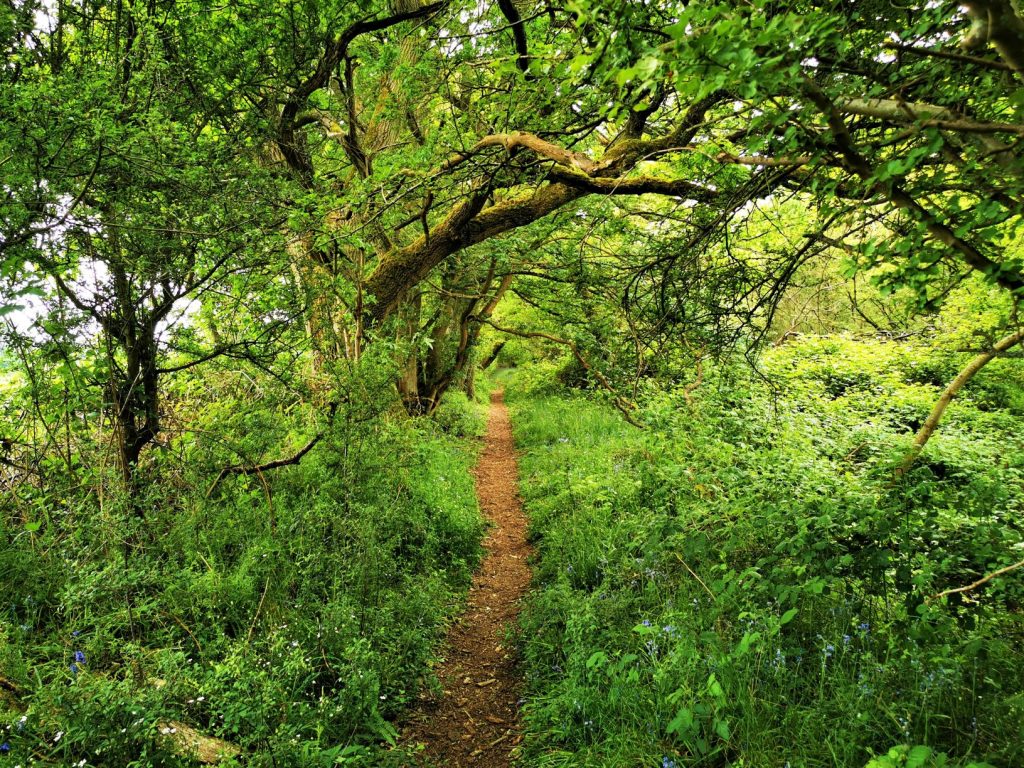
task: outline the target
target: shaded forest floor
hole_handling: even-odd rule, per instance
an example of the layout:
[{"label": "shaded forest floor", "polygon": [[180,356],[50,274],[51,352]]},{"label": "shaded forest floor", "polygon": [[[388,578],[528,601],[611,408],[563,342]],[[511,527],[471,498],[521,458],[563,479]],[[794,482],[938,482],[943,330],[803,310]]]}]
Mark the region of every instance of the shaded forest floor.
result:
[{"label": "shaded forest floor", "polygon": [[518,710],[520,675],[512,649],[506,643],[507,630],[516,623],[521,600],[529,585],[530,573],[527,561],[526,521],[518,491],[518,470],[509,415],[500,391],[492,396],[484,449],[474,473],[480,505],[492,529],[484,543],[486,555],[472,583],[465,613],[453,627],[446,644],[445,659],[437,671],[443,694],[426,698],[414,714],[403,738],[409,744],[423,743],[427,764],[456,767],[474,765],[511,766],[511,753],[521,740]]}]

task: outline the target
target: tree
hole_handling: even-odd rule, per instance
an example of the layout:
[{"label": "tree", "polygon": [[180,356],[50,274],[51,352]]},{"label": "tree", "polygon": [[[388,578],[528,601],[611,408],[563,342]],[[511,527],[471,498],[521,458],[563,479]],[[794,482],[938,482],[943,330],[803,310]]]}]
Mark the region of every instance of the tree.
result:
[{"label": "tree", "polygon": [[[105,389],[105,406],[115,430],[119,462],[129,487],[142,450],[161,433],[161,377],[222,354],[264,354],[285,323],[269,318],[246,337],[221,340],[174,361],[167,337],[190,304],[216,285],[225,290],[230,277],[266,271],[266,248],[275,236],[274,181],[254,163],[254,155],[238,151],[222,121],[227,111],[212,109],[202,88],[223,86],[216,72],[197,73],[194,64],[184,61],[178,46],[188,39],[187,16],[169,18],[157,9],[117,5],[96,7],[77,16],[62,3],[45,46],[38,42],[15,68],[8,93],[23,140],[14,149],[27,176],[13,176],[4,242],[13,252],[12,277],[25,261],[50,280],[54,291],[85,316],[83,335],[98,334],[99,361],[92,381]],[[22,44],[34,35],[21,26]]]}]

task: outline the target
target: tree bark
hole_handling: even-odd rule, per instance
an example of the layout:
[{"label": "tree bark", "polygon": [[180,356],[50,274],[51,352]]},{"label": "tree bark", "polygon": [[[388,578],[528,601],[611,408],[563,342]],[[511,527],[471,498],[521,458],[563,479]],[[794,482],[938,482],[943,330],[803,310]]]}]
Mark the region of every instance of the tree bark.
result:
[{"label": "tree bark", "polygon": [[491,366],[495,361],[507,342],[505,341],[501,341],[496,344],[488,355],[479,365],[480,370],[485,370]]}]

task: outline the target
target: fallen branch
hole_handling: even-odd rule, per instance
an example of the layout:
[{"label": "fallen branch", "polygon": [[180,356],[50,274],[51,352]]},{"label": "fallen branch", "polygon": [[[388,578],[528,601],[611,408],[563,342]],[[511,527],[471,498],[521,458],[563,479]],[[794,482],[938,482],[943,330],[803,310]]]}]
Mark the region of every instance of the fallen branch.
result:
[{"label": "fallen branch", "polygon": [[[208,490],[205,496],[209,497],[225,477],[231,475],[246,475],[257,474],[262,478],[263,473],[270,470],[298,464],[326,435],[326,429],[315,435],[311,440],[294,454],[288,457],[271,461],[260,465],[234,465],[222,469],[214,482]],[[329,411],[328,424],[332,421],[337,408],[337,403],[331,403]]]},{"label": "fallen branch", "polygon": [[325,432],[319,432],[309,442],[290,457],[275,460],[256,466],[250,466],[238,465],[225,468],[221,474],[236,474],[243,475],[258,474],[270,470],[287,466],[298,464],[305,455],[323,439]]},{"label": "fallen branch", "polygon": [[1007,573],[1024,567],[1024,560],[1002,568],[975,581],[965,586],[957,588],[945,590],[926,599],[932,601],[949,595],[968,592],[973,590],[998,577]]},{"label": "fallen branch", "polygon": [[676,554],[676,557],[685,568],[698,582],[710,596],[713,602],[717,602],[717,599],[715,595],[708,587],[704,581],[694,572],[683,558]]},{"label": "fallen branch", "polygon": [[188,725],[178,721],[158,722],[159,738],[179,755],[190,757],[205,765],[213,765],[236,758],[242,753],[241,747],[221,739],[205,735]]}]

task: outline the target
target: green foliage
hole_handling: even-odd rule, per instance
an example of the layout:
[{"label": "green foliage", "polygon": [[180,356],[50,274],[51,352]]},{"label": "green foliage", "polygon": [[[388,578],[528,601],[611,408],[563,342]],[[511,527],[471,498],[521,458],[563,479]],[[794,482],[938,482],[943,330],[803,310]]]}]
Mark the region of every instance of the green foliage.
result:
[{"label": "green foliage", "polygon": [[[164,732],[172,718],[238,744],[248,765],[381,764],[397,715],[429,674],[433,646],[478,554],[481,529],[467,472],[483,409],[453,390],[472,387],[482,348],[512,334],[498,360],[520,401],[529,495],[542,551],[526,646],[534,694],[528,755],[538,764],[745,763],[952,765],[980,756],[1008,765],[1021,760],[1019,673],[1012,661],[1021,593],[1011,578],[939,603],[925,597],[1019,559],[1024,400],[1018,360],[994,361],[962,393],[913,471],[897,485],[890,474],[940,390],[967,358],[1016,325],[1024,287],[1020,59],[979,8],[1005,6],[1004,26],[1024,23],[1014,2],[720,2],[573,0],[566,4],[295,1],[246,4],[15,1],[0,6],[0,412],[0,676],[12,758],[28,763],[179,764]],[[632,434],[591,401],[531,403],[566,390],[599,392],[651,427]],[[770,386],[739,371],[737,354],[756,359]],[[891,341],[845,337],[870,328]]]},{"label": "green foliage", "polygon": [[[167,731],[176,721],[241,747],[247,765],[380,765],[377,745],[395,743],[394,719],[429,680],[435,646],[478,558],[482,530],[469,471],[475,452],[459,435],[480,433],[482,412],[461,399],[445,406],[445,427],[420,419],[378,417],[365,422],[339,417],[316,452],[272,476],[225,479],[207,496],[213,476],[197,464],[160,468],[141,503],[155,510],[141,530],[130,521],[131,511],[106,500],[78,498],[57,508],[58,500],[41,494],[39,525],[8,513],[1,517],[0,590],[8,598],[0,612],[0,678],[15,694],[3,700],[2,739],[10,744],[8,759],[26,762],[31,755],[64,765],[192,765],[171,748]],[[136,539],[119,548],[112,533],[134,530]],[[255,411],[248,418],[270,421],[272,414]],[[170,484],[183,489],[175,499],[167,495]]]},{"label": "green foliage", "polygon": [[643,414],[648,430],[630,428],[617,413],[581,398],[514,399],[517,439],[523,449],[523,491],[539,551],[536,585],[521,628],[529,691],[525,759],[532,766],[723,765],[861,766],[1018,764],[1021,760],[1022,682],[1013,649],[1024,633],[1017,612],[1024,590],[1012,574],[975,593],[926,602],[925,598],[1019,560],[1024,537],[1016,518],[1024,500],[1019,412],[981,412],[964,402],[905,484],[893,485],[891,471],[909,443],[909,428],[937,391],[935,383],[912,383],[956,367],[940,358],[942,370],[921,374],[934,360],[922,345],[812,338],[776,347],[764,362],[774,386],[721,368],[711,372],[691,409],[679,395],[647,392]]},{"label": "green foliage", "polygon": [[481,404],[470,402],[464,392],[450,392],[444,399],[431,416],[431,420],[444,432],[456,437],[480,437],[484,434],[486,410]]}]

